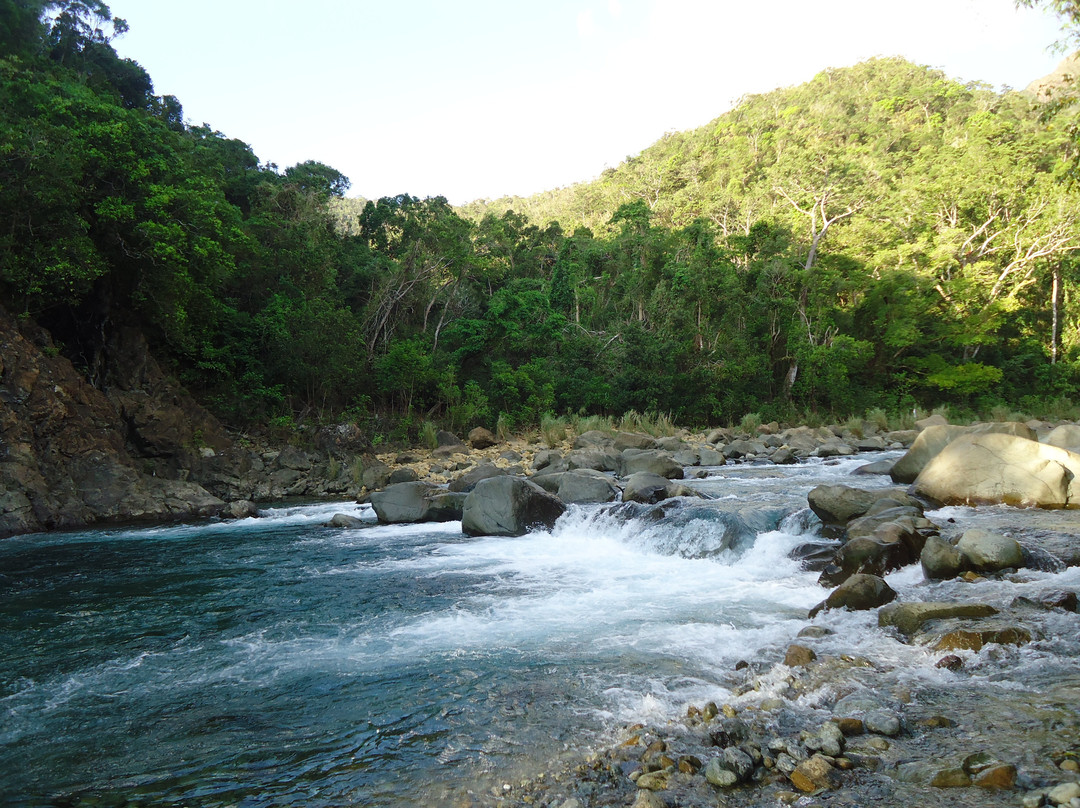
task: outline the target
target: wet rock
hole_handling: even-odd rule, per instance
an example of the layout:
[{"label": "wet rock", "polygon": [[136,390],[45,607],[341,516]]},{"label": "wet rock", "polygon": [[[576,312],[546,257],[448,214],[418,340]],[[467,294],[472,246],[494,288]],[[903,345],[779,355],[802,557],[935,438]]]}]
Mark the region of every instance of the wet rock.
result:
[{"label": "wet rock", "polygon": [[889,474],[894,464],[894,461],[886,460],[879,460],[859,467],[852,471],[852,475],[885,475]]},{"label": "wet rock", "polygon": [[821,755],[817,754],[807,760],[800,763],[790,775],[791,782],[801,791],[809,793],[821,789],[833,789],[839,787],[841,782],[839,774],[832,764]]},{"label": "wet rock", "polygon": [[754,762],[750,755],[737,747],[726,747],[723,752],[722,758],[724,766],[736,774],[738,782],[744,782],[748,780],[752,774],[754,769]]},{"label": "wet rock", "polygon": [[953,672],[959,671],[963,668],[964,664],[962,659],[955,655],[946,655],[937,661],[934,667],[943,668]]},{"label": "wet rock", "polygon": [[479,450],[491,447],[497,445],[499,441],[495,435],[485,428],[479,426],[472,429],[468,434],[467,439],[470,446],[474,449]]},{"label": "wet rock", "polygon": [[230,519],[239,519],[256,517],[258,514],[256,504],[248,500],[237,500],[227,504],[222,512],[222,517]]},{"label": "wet rock", "polygon": [[833,630],[822,626],[806,626],[798,632],[797,637],[818,638],[834,634]]},{"label": "wet rock", "polygon": [[771,463],[778,465],[790,465],[798,462],[798,458],[790,449],[784,448],[779,448],[770,454],[768,458]]},{"label": "wet rock", "polygon": [[1011,789],[1015,786],[1017,777],[1017,768],[1011,764],[1000,763],[989,767],[977,774],[973,779],[973,784],[978,787],[986,789],[997,790]]},{"label": "wet rock", "polygon": [[823,610],[845,608],[851,610],[865,610],[878,607],[895,599],[897,594],[881,577],[865,574],[856,574],[849,578],[832,592],[824,601],[813,608],[808,615],[812,618]]},{"label": "wet rock", "polygon": [[636,781],[636,785],[640,789],[655,791],[665,790],[668,786],[669,774],[661,771],[643,773]]},{"label": "wet rock", "polygon": [[901,723],[899,718],[893,711],[882,709],[867,712],[863,720],[868,732],[889,737],[893,737],[899,734],[901,729]]},{"label": "wet rock", "polygon": [[468,535],[522,535],[536,528],[552,529],[556,520],[565,512],[565,505],[554,496],[530,481],[520,478],[503,476],[481,480],[465,499],[462,517],[462,531]]},{"label": "wet rock", "polygon": [[998,613],[997,609],[987,604],[977,603],[933,602],[909,602],[905,603],[892,603],[883,607],[878,614],[879,625],[883,627],[894,627],[907,636],[915,635],[925,623],[934,620],[954,618],[979,618],[992,616]]},{"label": "wet rock", "polygon": [[719,758],[714,758],[709,760],[704,769],[704,777],[711,784],[717,787],[724,788],[729,788],[739,784],[739,777],[735,772],[725,766],[723,761]]},{"label": "wet rock", "polygon": [[790,667],[805,666],[817,659],[816,653],[811,649],[807,647],[793,644],[789,646],[785,655],[784,664]]},{"label": "wet rock", "polygon": [[966,771],[961,768],[947,768],[939,771],[932,779],[930,785],[939,788],[945,788],[968,787],[972,784],[971,778]]},{"label": "wet rock", "polygon": [[[660,795],[655,792],[648,790],[642,789],[638,791],[631,808],[668,808],[668,802]],[[577,804],[580,808],[580,803]]]},{"label": "wet rock", "polygon": [[1013,539],[1000,534],[976,528],[966,531],[956,545],[956,549],[974,570],[982,572],[994,572],[1009,568],[1020,568],[1023,563],[1023,553],[1019,544]]},{"label": "wet rock", "polygon": [[941,580],[954,578],[962,572],[964,567],[964,558],[956,547],[938,536],[929,536],[920,555],[920,562],[925,578],[932,580]]},{"label": "wet rock", "polygon": [[840,547],[835,554],[832,562],[826,566],[819,578],[819,583],[823,586],[837,586],[856,573],[866,573],[880,576],[910,564],[911,556],[908,546],[898,541],[887,542],[867,537],[860,537],[851,540]]},{"label": "wet rock", "polygon": [[357,528],[364,527],[365,523],[361,519],[342,513],[336,513],[328,522],[326,526],[338,528]]},{"label": "wet rock", "polygon": [[1016,626],[1002,628],[960,629],[949,632],[942,636],[935,646],[935,650],[941,651],[966,650],[979,651],[988,644],[1023,645],[1031,641],[1031,635],[1027,630]]}]

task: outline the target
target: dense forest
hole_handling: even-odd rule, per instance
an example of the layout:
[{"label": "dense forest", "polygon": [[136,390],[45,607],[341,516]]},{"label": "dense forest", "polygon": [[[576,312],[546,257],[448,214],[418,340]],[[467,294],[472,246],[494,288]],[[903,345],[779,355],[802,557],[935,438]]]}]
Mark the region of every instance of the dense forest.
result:
[{"label": "dense forest", "polygon": [[260,161],[245,142],[185,121],[178,99],[156,95],[148,73],[109,44],[125,27],[100,0],[0,1],[0,303],[50,329],[59,350],[95,380],[110,328],[138,325],[175,376],[225,421],[239,427],[349,418],[403,440],[429,420],[461,430],[479,424],[526,428],[548,413],[667,412],[683,424],[723,423],[751,411],[774,417],[907,409],[945,402],[978,410],[1001,404],[1045,413],[1080,394],[1080,196],[1068,180],[1074,134],[1068,104],[1043,105],[1027,94],[956,83],[937,71],[892,58],[824,72],[806,84],[744,99],[736,108],[696,131],[669,135],[596,180],[532,197],[451,207],[445,199],[403,195],[362,203],[342,199],[350,181],[332,168],[313,161],[283,169]]}]

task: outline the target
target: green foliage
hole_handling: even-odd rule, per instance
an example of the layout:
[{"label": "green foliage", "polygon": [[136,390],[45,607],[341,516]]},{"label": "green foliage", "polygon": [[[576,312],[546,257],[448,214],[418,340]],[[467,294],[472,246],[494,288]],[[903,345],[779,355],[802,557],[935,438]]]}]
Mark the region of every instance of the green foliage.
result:
[{"label": "green foliage", "polygon": [[936,71],[891,58],[824,72],[806,84],[750,98],[700,130],[669,135],[592,183],[456,211],[442,197],[342,200],[349,180],[329,166],[310,160],[283,170],[261,163],[248,145],[204,126],[186,126],[178,99],[157,96],[143,68],[116,55],[108,41],[125,27],[100,1],[0,3],[0,297],[0,301],[50,327],[67,355],[89,370],[105,362],[110,322],[140,326],[156,352],[198,396],[232,423],[264,422],[283,432],[313,417],[363,419],[381,439],[429,441],[436,422],[458,430],[495,423],[500,434],[539,426],[551,444],[570,430],[627,428],[666,436],[679,423],[734,422],[751,434],[766,417],[813,421],[861,411],[878,430],[910,422],[909,410],[953,399],[972,409],[1018,400],[1028,412],[1065,412],[1080,393],[1080,202],[1060,182],[1072,136],[1068,121],[1039,113],[1024,96],[955,83]]}]

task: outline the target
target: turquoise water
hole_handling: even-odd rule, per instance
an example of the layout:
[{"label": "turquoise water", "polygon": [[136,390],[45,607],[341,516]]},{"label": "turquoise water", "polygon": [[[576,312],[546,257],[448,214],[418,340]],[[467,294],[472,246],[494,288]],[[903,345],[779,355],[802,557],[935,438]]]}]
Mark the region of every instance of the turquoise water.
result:
[{"label": "turquoise water", "polygon": [[[267,510],[261,517],[237,522],[33,535],[0,541],[0,792],[4,806],[167,805],[229,806],[452,805],[580,754],[621,721],[683,709],[687,702],[724,698],[725,678],[737,660],[792,636],[822,591],[785,554],[806,537],[790,526],[764,532],[749,546],[701,557],[694,547],[714,547],[723,523],[692,521],[676,528],[598,515],[597,510],[571,510],[553,531],[516,538],[465,538],[457,524],[336,529],[322,526],[335,511],[374,519],[365,507],[342,503]],[[804,506],[806,489],[849,469],[822,466],[759,479],[751,471],[701,483],[719,502],[792,513]]]}]

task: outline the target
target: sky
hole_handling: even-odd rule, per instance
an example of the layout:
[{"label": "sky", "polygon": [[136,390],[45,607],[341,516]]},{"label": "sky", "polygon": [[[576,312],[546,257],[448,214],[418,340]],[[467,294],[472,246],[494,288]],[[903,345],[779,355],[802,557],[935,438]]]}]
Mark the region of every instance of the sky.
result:
[{"label": "sky", "polygon": [[1049,48],[1061,33],[1058,19],[1040,10],[1016,10],[1012,0],[773,0],[764,4],[741,0],[361,0],[186,0],[182,5],[153,0],[107,0],[114,15],[126,19],[131,30],[113,43],[120,55],[138,61],[153,78],[156,93],[178,96],[189,124],[203,124],[250,144],[260,159],[284,168],[309,159],[326,163],[351,178],[350,196],[444,195],[452,204],[511,195],[522,196],[592,179],[670,132],[699,127],[733,107],[742,96],[803,83],[825,68],[847,66],[875,56],[899,56],[943,70],[953,79],[1020,88],[1052,70],[1062,56]]}]

